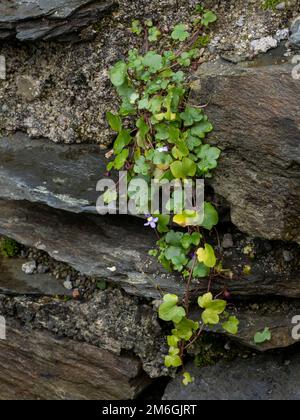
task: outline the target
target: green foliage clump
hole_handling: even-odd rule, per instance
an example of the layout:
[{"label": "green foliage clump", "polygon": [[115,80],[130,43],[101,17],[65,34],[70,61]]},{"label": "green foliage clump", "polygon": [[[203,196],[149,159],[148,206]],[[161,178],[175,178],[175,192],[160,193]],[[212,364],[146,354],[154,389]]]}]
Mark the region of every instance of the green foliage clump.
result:
[{"label": "green foliage clump", "polygon": [[[205,9],[202,5],[197,5],[193,24],[179,23],[164,36],[163,31],[150,20],[143,23],[137,20],[132,21],[131,32],[141,38],[141,48],[129,50],[127,59],[117,62],[109,71],[110,79],[120,98],[120,107],[118,113],[107,112],[107,120],[116,137],[113,148],[113,158],[107,166],[107,171],[127,169],[128,181],[141,178],[150,184],[152,179],[174,181],[190,180],[195,184],[197,178],[209,178],[216,167],[221,153],[220,149],[209,144],[206,140],[207,134],[213,131],[213,126],[201,107],[189,103],[189,69],[198,67],[201,56],[200,46],[208,42],[207,28],[218,19],[213,12]],[[184,299],[181,303],[179,297],[173,294],[165,294],[159,310],[159,318],[164,321],[173,323],[172,335],[168,336],[169,353],[165,358],[165,366],[176,368],[182,366],[187,349],[201,334],[205,327],[212,327],[219,324],[230,334],[237,334],[239,321],[226,312],[227,301],[214,299],[210,291],[198,299],[199,308],[202,312],[201,319],[196,321],[189,319],[190,288],[192,280],[212,276],[222,270],[212,245],[207,243],[203,230],[212,230],[219,220],[218,213],[213,204],[206,202],[203,216],[196,211],[189,211],[182,208],[183,197],[174,192],[168,206],[171,216],[158,213],[149,217],[147,226],[154,228],[159,237],[156,248],[148,253],[156,258],[168,271],[180,273],[186,285]],[[185,371],[182,383],[186,385],[194,379]],[[106,193],[106,202],[115,200],[115,194]],[[174,229],[170,225],[176,225],[185,229],[185,233]]]},{"label": "green foliage clump", "polygon": [[271,10],[269,9],[275,10],[277,5],[279,5],[281,2],[281,0],[264,0],[263,5],[262,3],[262,8],[265,10]]},{"label": "green foliage clump", "polygon": [[20,247],[18,243],[12,239],[7,238],[3,238],[0,242],[0,253],[4,256],[8,258],[11,258],[17,256],[20,250]]}]

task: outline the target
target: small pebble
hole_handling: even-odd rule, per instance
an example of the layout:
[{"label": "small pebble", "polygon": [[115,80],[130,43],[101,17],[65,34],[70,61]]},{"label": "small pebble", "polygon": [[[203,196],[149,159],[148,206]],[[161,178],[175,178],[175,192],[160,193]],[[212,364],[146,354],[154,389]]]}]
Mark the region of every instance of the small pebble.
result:
[{"label": "small pebble", "polygon": [[293,261],[294,259],[294,257],[289,251],[285,250],[284,249],[283,254],[284,261],[288,263],[289,262]]},{"label": "small pebble", "polygon": [[25,274],[29,275],[33,274],[36,269],[36,262],[34,261],[30,261],[28,262],[23,264],[22,266],[22,270]]},{"label": "small pebble", "polygon": [[44,274],[48,272],[49,271],[49,267],[45,266],[46,265],[39,264],[37,268],[37,272],[40,274]]},{"label": "small pebble", "polygon": [[229,234],[225,234],[222,242],[222,248],[226,249],[231,248],[234,246],[233,239],[232,235],[228,233]]},{"label": "small pebble", "polygon": [[66,280],[63,284],[63,287],[64,285],[65,289],[70,290],[74,289],[73,288],[72,282],[70,280]]},{"label": "small pebble", "polygon": [[276,4],[276,8],[278,11],[282,11],[285,10],[286,6],[286,3],[284,2],[279,3],[277,6]]}]

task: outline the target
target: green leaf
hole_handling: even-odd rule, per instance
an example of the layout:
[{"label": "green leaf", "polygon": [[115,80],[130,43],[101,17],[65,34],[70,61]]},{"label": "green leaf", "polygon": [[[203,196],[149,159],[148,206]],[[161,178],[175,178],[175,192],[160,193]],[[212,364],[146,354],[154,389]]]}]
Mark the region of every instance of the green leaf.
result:
[{"label": "green leaf", "polygon": [[117,87],[121,86],[125,83],[127,76],[127,66],[125,62],[123,61],[119,61],[111,68],[109,73],[112,84]]},{"label": "green leaf", "polygon": [[187,67],[191,65],[191,61],[190,56],[188,52],[183,52],[179,58],[178,59],[178,63],[182,66]]},{"label": "green leaf", "polygon": [[218,224],[219,220],[218,212],[212,204],[208,202],[205,202],[204,205],[204,218],[202,224],[203,228],[208,229],[206,230],[211,230],[214,226]]},{"label": "green leaf", "polygon": [[183,385],[188,386],[189,384],[194,382],[194,378],[189,374],[191,373],[185,372],[183,374],[183,382],[182,380]]},{"label": "green leaf", "polygon": [[123,168],[126,162],[129,155],[129,150],[127,149],[123,149],[121,153],[117,156],[114,162],[114,165],[115,169],[119,170]]},{"label": "green leaf", "polygon": [[191,177],[195,176],[196,172],[196,166],[195,162],[188,158],[185,158],[181,161],[176,161],[172,163],[171,168],[172,173],[175,178],[180,179],[186,179],[187,177]]},{"label": "green leaf", "polygon": [[202,110],[199,110],[190,106],[187,106],[184,112],[180,114],[181,119],[184,121],[184,126],[189,127],[187,126],[192,126],[195,122],[199,122],[202,121],[203,117],[203,113]]},{"label": "green leaf", "polygon": [[157,229],[159,233],[164,233],[169,232],[169,228],[168,226],[170,222],[170,216],[168,215],[159,215],[155,216],[158,217],[158,222]]},{"label": "green leaf", "polygon": [[144,56],[143,63],[145,67],[149,67],[148,68],[151,73],[155,73],[163,68],[163,60],[162,56],[153,51],[150,51]]},{"label": "green leaf", "polygon": [[186,25],[181,23],[175,26],[173,31],[171,35],[172,39],[178,41],[182,42],[186,40],[189,36],[189,32],[187,31],[187,27]]},{"label": "green leaf", "polygon": [[199,328],[199,323],[185,318],[183,318],[181,322],[175,325],[175,329],[173,330],[172,331],[173,336],[177,337],[177,338],[182,340],[189,341],[192,336],[193,336],[194,332],[198,330]]},{"label": "green leaf", "polygon": [[221,152],[221,150],[216,147],[211,147],[211,146],[207,144],[202,146],[198,154],[198,156],[201,160],[201,161],[198,165],[198,167],[203,174],[204,172],[204,174],[217,167],[217,160],[219,159]]},{"label": "green leaf", "polygon": [[134,20],[132,21],[131,32],[138,35],[140,35],[141,34],[143,29],[141,24],[139,20]]},{"label": "green leaf", "polygon": [[208,277],[210,271],[208,267],[206,267],[203,263],[199,263],[199,261],[195,266],[193,273],[194,278],[204,278]]},{"label": "green leaf", "polygon": [[206,293],[206,294],[198,298],[198,304],[201,308],[205,309],[209,307],[209,306],[213,300],[213,296],[212,293]]},{"label": "green leaf", "polygon": [[149,100],[148,109],[151,113],[156,114],[158,114],[161,110],[163,102],[163,98],[160,96],[155,96]]},{"label": "green leaf", "polygon": [[163,320],[164,321],[172,321],[177,324],[181,322],[181,321],[185,316],[186,315],[185,311],[183,307],[177,306],[178,300],[178,296],[170,294],[166,294],[163,299],[164,303],[160,305],[159,310],[159,318]]},{"label": "green leaf", "polygon": [[199,248],[197,252],[198,260],[200,263],[204,263],[207,267],[211,268],[215,267],[216,263],[216,258],[214,250],[212,246],[208,244],[205,244],[205,248]]},{"label": "green leaf", "polygon": [[199,214],[195,211],[189,211],[185,210],[182,214],[178,214],[173,217],[173,222],[183,227],[192,226],[199,226],[201,222],[201,218]]},{"label": "green leaf", "polygon": [[196,148],[200,146],[202,143],[201,139],[200,139],[197,137],[192,135],[190,131],[188,131],[186,136],[186,143],[189,150],[192,151]]},{"label": "green leaf", "polygon": [[149,29],[149,34],[148,39],[150,42],[154,42],[158,41],[158,37],[159,38],[161,34],[160,30],[156,27],[154,26]]},{"label": "green leaf", "polygon": [[146,176],[149,174],[150,167],[146,160],[144,156],[140,156],[136,161],[134,167],[134,172],[138,174],[140,174]]},{"label": "green leaf", "polygon": [[193,136],[197,136],[202,139],[206,138],[206,134],[212,131],[213,131],[213,127],[211,123],[207,121],[204,121],[197,124],[191,129],[191,133]]},{"label": "green leaf", "polygon": [[138,106],[139,110],[141,110],[148,109],[149,107],[149,99],[148,97],[144,97],[139,101]]},{"label": "green leaf", "polygon": [[167,140],[169,137],[169,126],[166,124],[160,123],[162,124],[157,124],[155,127],[156,133],[155,138],[158,140]]},{"label": "green leaf", "polygon": [[200,242],[201,238],[201,234],[196,232],[195,232],[191,234],[187,233],[184,235],[181,241],[181,243],[184,249],[188,249],[193,245],[198,246]]},{"label": "green leaf", "polygon": [[130,133],[130,131],[126,129],[122,129],[114,143],[114,151],[117,156],[123,149],[126,146],[130,143],[132,139]]},{"label": "green leaf", "polygon": [[181,271],[184,265],[188,264],[188,260],[184,251],[181,247],[171,246],[167,248],[165,252],[165,256],[167,260],[172,261],[173,264],[177,270],[177,271]]},{"label": "green leaf", "polygon": [[106,114],[107,121],[108,121],[110,126],[114,131],[119,132],[122,130],[122,122],[121,118],[117,115],[112,114],[114,113],[108,112]]},{"label": "green leaf", "polygon": [[269,328],[267,326],[262,332],[259,332],[255,335],[254,340],[255,344],[262,344],[266,342],[267,341],[271,341],[272,338],[272,334]]},{"label": "green leaf", "polygon": [[108,189],[103,195],[103,199],[104,203],[109,204],[117,200],[117,194],[116,190],[112,190]]},{"label": "green leaf", "polygon": [[234,316],[231,316],[226,322],[222,324],[223,329],[230,334],[235,335],[238,333],[239,324],[239,320]]},{"label": "green leaf", "polygon": [[174,347],[174,348],[178,347],[178,344],[180,340],[179,338],[173,335],[172,336],[168,336],[167,338],[167,342],[169,346],[170,347]]},{"label": "green leaf", "polygon": [[154,152],[153,163],[156,165],[160,165],[169,167],[169,166],[173,161],[172,157],[166,152],[161,152],[157,150]]},{"label": "green leaf", "polygon": [[165,365],[167,368],[174,367],[178,367],[182,366],[182,362],[181,358],[177,355],[169,355],[165,357]]},{"label": "green leaf", "polygon": [[152,19],[149,19],[145,21],[146,26],[150,28],[153,27],[153,23]]},{"label": "green leaf", "polygon": [[183,71],[179,71],[173,74],[175,75],[172,76],[172,80],[177,83],[183,83],[185,79],[185,75]]},{"label": "green leaf", "polygon": [[150,130],[143,117],[142,117],[138,119],[136,123],[136,127],[139,129],[136,136],[138,146],[143,148],[147,147],[145,145],[145,141],[146,137]]},{"label": "green leaf", "polygon": [[177,232],[173,230],[172,230],[166,235],[165,239],[167,244],[174,246],[180,246],[183,237],[183,233],[181,232]]},{"label": "green leaf", "polygon": [[223,300],[213,300],[213,297],[211,293],[208,293],[198,298],[198,305],[203,309],[205,309],[203,313],[202,314],[202,318],[203,322],[207,325],[215,325],[219,323],[220,321],[220,315],[225,311],[227,304],[227,302]]},{"label": "green leaf", "polygon": [[123,100],[119,113],[123,116],[132,115],[136,113],[135,107],[130,103],[131,99],[135,93],[135,89],[131,86],[129,85],[127,79],[124,84],[116,88],[117,92],[122,99]]},{"label": "green leaf", "polygon": [[211,11],[206,11],[208,12],[205,12],[202,18],[201,23],[205,26],[207,27],[208,26],[212,23],[213,23],[217,20],[217,16]]},{"label": "green leaf", "polygon": [[206,309],[203,313],[202,315],[202,319],[205,325],[216,325],[220,322],[220,318],[219,316],[214,310],[210,309]]}]

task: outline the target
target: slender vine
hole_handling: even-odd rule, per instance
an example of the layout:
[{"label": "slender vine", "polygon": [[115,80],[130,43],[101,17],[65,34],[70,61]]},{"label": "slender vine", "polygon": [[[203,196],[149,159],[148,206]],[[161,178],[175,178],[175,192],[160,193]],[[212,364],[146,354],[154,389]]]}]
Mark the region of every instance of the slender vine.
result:
[{"label": "slender vine", "polygon": [[[142,45],[139,49],[130,50],[126,59],[117,62],[110,70],[110,79],[122,101],[118,113],[107,112],[107,119],[110,126],[117,134],[112,151],[106,156],[111,159],[107,166],[107,171],[127,169],[128,173],[127,183],[136,178],[142,178],[150,184],[153,178],[161,180],[182,180],[211,177],[221,153],[219,148],[212,146],[205,141],[207,134],[213,131],[213,127],[202,107],[189,104],[189,70],[197,68],[201,61],[202,47],[206,45],[208,40],[207,30],[217,19],[216,15],[198,4],[191,25],[179,23],[168,33],[150,20],[143,23],[136,19],[132,23],[131,32],[139,37]],[[239,322],[235,316],[230,316],[226,311],[227,302],[213,297],[210,288],[212,277],[219,273],[226,274],[216,256],[214,247],[205,240],[205,230],[211,231],[218,223],[218,213],[212,203],[206,201],[204,205],[204,219],[196,211],[186,210],[176,212],[178,198],[174,192],[168,204],[171,216],[163,214],[148,214],[145,226],[149,226],[157,235],[157,247],[149,251],[150,256],[157,258],[166,270],[180,273],[186,289],[182,299],[173,294],[164,294],[158,313],[161,320],[173,323],[172,333],[167,337],[169,352],[165,357],[165,366],[176,368],[183,366],[186,352],[202,333],[206,327],[212,327],[220,324],[224,330],[231,334],[237,334]],[[190,319],[191,290],[194,279],[210,279],[206,295],[198,297],[198,304],[202,312],[200,320]],[[107,204],[116,199],[115,194],[108,190],[104,193]],[[186,385],[194,380],[188,372],[183,372],[183,382]]]}]

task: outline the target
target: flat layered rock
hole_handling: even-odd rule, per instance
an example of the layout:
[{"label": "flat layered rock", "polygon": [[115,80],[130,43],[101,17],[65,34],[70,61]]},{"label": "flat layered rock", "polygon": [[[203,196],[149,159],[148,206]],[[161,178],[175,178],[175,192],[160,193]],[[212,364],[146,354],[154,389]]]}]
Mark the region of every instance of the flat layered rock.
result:
[{"label": "flat layered rock", "polygon": [[3,0],[0,5],[0,40],[3,40],[16,37],[19,41],[25,41],[48,40],[76,33],[82,28],[99,20],[105,12],[111,11],[116,4],[114,0],[98,0],[94,1],[88,0],[54,0],[50,1],[34,0]]},{"label": "flat layered rock", "polygon": [[[28,246],[43,250],[56,260],[67,263],[83,275],[99,277],[117,285],[131,294],[143,297],[160,298],[164,292],[180,294],[184,294],[184,285],[181,279],[164,271],[154,258],[148,256],[148,251],[155,246],[156,237],[150,229],[143,228],[144,221],[131,217],[78,215],[26,202],[4,201],[0,200],[0,233]],[[234,241],[236,246],[226,253],[224,267],[241,271],[233,279],[215,278],[212,283],[212,290],[216,293],[220,293],[226,289],[235,297],[265,296],[272,295],[300,298],[299,268],[299,247],[291,245],[289,249],[289,262],[285,261],[281,243],[263,242],[252,247],[255,252],[255,258],[249,261],[249,257],[244,254],[244,247],[248,242],[242,237]],[[208,279],[193,283],[197,293],[207,292]],[[252,275],[243,276],[243,266],[251,264]]]},{"label": "flat layered rock", "polygon": [[121,356],[124,352],[135,356],[140,360],[144,370],[150,377],[155,378],[168,374],[163,362],[163,355],[167,351],[165,338],[157,319],[157,314],[152,307],[144,304],[139,299],[129,296],[117,289],[108,289],[99,292],[88,301],[83,302],[76,300],[67,300],[45,297],[38,298],[27,296],[11,296],[0,294],[0,313],[7,318],[12,318],[33,330],[43,330],[49,333],[54,333],[57,338],[68,338],[73,340],[75,344],[86,343],[115,355],[116,358]]},{"label": "flat layered rock", "polygon": [[230,205],[232,222],[242,231],[254,236],[300,242],[300,109],[299,105],[300,83],[292,77],[293,64],[282,63],[282,59],[267,58],[266,62],[262,61],[245,65],[232,65],[221,61],[202,65],[193,86],[192,99],[197,104],[207,104],[206,111],[216,128],[210,140],[223,150],[218,168],[212,180],[212,185],[215,191],[226,199]]},{"label": "flat layered rock", "polygon": [[[285,301],[283,302],[273,301],[262,303],[249,305],[245,304],[229,305],[229,312],[235,315],[240,322],[238,335],[232,336],[227,334],[219,327],[211,329],[206,327],[206,331],[226,335],[241,344],[260,352],[265,352],[269,350],[282,349],[298,344],[300,342],[293,333],[295,326],[293,322],[300,313],[300,301]],[[266,327],[270,329],[272,339],[261,344],[256,344],[254,340],[256,333],[264,331]],[[200,319],[200,314],[197,318]]]},{"label": "flat layered rock", "polygon": [[163,399],[167,400],[245,400],[300,400],[300,356],[298,354],[289,357],[261,356],[247,360],[236,359],[231,362],[227,362],[223,361],[213,366],[201,368],[197,368],[191,363],[184,368],[193,375],[195,381],[187,387],[183,386],[181,375],[172,380],[167,387]]},{"label": "flat layered rock", "polygon": [[0,142],[0,197],[12,200],[24,200],[46,204],[51,207],[62,209],[77,213],[82,212],[96,213],[96,202],[99,195],[96,191],[97,182],[102,179],[106,170],[104,155],[96,145],[63,145],[44,140],[33,140],[20,132],[10,138],[2,138]]},{"label": "flat layered rock", "polygon": [[27,275],[22,270],[22,265],[27,261],[16,258],[2,258],[0,255],[0,293],[3,293],[13,295],[20,295],[65,296],[70,296],[72,293],[64,288],[61,280],[59,280],[47,273],[43,274],[37,274]]},{"label": "flat layered rock", "polygon": [[149,378],[142,371],[140,362],[136,358],[129,356],[118,356],[89,344],[76,342],[65,338],[59,339],[49,332],[41,331],[35,331],[7,318],[6,340],[0,340],[0,366],[1,370],[0,387],[0,400],[125,400],[135,398],[149,383]]}]

